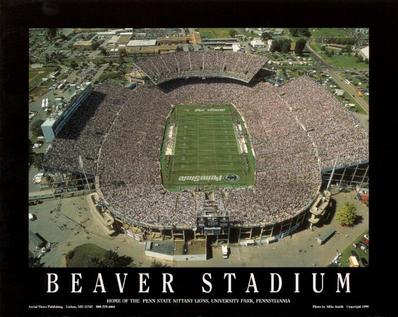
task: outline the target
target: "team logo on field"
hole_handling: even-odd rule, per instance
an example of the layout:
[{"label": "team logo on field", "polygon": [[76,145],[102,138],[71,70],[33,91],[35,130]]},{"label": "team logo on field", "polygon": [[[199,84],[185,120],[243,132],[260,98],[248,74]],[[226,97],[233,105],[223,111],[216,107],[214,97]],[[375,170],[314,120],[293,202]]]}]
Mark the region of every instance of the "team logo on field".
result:
[{"label": "team logo on field", "polygon": [[231,174],[233,175],[227,175],[223,178],[226,178],[224,179],[231,182],[235,182],[239,180],[239,176],[235,174]]}]

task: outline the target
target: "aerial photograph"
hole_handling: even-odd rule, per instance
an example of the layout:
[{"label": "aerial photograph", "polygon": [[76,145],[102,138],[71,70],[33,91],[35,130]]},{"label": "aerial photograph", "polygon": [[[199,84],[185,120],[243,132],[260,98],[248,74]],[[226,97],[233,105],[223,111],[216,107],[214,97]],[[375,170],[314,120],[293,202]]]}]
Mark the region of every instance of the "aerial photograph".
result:
[{"label": "aerial photograph", "polygon": [[186,28],[29,28],[29,207],[29,267],[368,267],[369,263],[369,28]]}]

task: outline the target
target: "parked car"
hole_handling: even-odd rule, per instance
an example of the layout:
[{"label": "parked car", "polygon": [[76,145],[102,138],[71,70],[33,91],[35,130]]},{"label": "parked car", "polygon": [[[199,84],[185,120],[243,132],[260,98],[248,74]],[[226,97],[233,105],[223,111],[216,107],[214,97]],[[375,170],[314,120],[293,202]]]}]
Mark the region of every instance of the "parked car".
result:
[{"label": "parked car", "polygon": [[224,259],[228,259],[229,255],[229,249],[227,245],[222,245],[222,254]]},{"label": "parked car", "polygon": [[369,247],[365,244],[361,242],[358,242],[359,247],[362,251],[367,252],[368,248]]},{"label": "parked car", "polygon": [[41,183],[42,179],[44,175],[45,174],[41,172],[41,173],[36,174],[33,179],[33,181],[32,179],[33,183],[37,184]]},{"label": "parked car", "polygon": [[41,147],[42,145],[42,143],[35,143],[32,147],[32,149],[36,149]]},{"label": "parked car", "polygon": [[33,119],[33,118],[37,113],[38,112],[34,112],[30,111],[29,114],[29,120]]},{"label": "parked car", "polygon": [[368,262],[365,258],[361,258],[360,260],[363,267],[368,267]]}]

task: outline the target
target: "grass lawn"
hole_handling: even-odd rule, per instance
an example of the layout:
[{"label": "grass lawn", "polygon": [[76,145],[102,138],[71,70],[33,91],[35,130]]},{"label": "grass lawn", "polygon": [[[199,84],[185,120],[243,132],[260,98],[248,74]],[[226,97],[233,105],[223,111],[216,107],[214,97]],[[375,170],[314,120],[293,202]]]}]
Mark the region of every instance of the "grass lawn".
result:
[{"label": "grass lawn", "polygon": [[326,62],[332,65],[340,68],[349,69],[359,69],[361,70],[368,69],[369,65],[363,62],[358,62],[357,57],[350,55],[336,55],[329,57],[323,54],[322,55],[322,56]]},{"label": "grass lawn", "polygon": [[42,86],[34,88],[31,92],[30,90],[30,95],[35,99],[40,97],[46,93],[48,92],[48,90],[49,86]]},{"label": "grass lawn", "polygon": [[122,77],[122,75],[117,71],[108,71],[110,72],[105,72],[100,75],[100,76],[96,81],[96,83],[99,83],[105,81],[109,79],[116,79]]},{"label": "grass lawn", "polygon": [[364,62],[359,62],[357,58],[358,57],[356,57],[352,55],[334,55],[330,57],[325,55],[325,53],[321,50],[320,43],[317,42],[313,40],[310,44],[313,49],[320,55],[324,61],[333,66],[344,69],[350,69],[367,70],[369,69],[369,65]]},{"label": "grass lawn", "polygon": [[[251,151],[251,146],[247,132],[240,116],[232,105],[186,106],[178,104],[171,115],[167,125],[162,152],[161,162],[163,183],[166,188],[172,191],[194,187],[236,187],[249,186],[254,183],[254,158]],[[246,143],[246,151],[242,151],[238,139]]]},{"label": "grass lawn", "polygon": [[[359,257],[360,258],[365,258],[368,263],[369,261],[369,251],[366,253],[359,248],[354,248],[351,243],[342,253],[340,260],[341,262],[341,266],[344,267],[349,267],[349,261],[348,259],[350,255],[351,257],[351,251],[355,251]],[[365,233],[367,233],[367,231],[366,231],[358,237],[357,238],[357,239],[353,242],[356,243],[362,240]],[[359,261],[361,267],[361,261]]]},{"label": "grass lawn", "polygon": [[47,76],[52,72],[56,70],[56,68],[54,67],[45,67],[47,68],[35,69],[30,69],[29,72],[29,91],[33,89],[41,83],[42,78],[46,77]]},{"label": "grass lawn", "polygon": [[229,38],[231,37],[230,32],[231,31],[235,29],[233,28],[199,28],[198,30],[202,38]]},{"label": "grass lawn", "polygon": [[354,34],[354,29],[350,28],[317,28],[313,29],[310,29],[311,32],[313,37],[316,38],[325,37],[323,38],[334,37],[350,37]]}]

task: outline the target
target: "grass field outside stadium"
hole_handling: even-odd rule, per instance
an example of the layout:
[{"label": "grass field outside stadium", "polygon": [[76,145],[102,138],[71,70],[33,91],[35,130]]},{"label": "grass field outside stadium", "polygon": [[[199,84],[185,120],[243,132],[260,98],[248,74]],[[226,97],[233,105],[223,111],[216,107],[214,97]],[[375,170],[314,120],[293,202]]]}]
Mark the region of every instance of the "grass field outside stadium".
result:
[{"label": "grass field outside stadium", "polygon": [[163,186],[170,191],[178,191],[190,189],[201,190],[213,190],[226,187],[245,187],[253,185],[255,180],[255,160],[249,135],[243,119],[232,105],[177,105],[169,116],[166,125],[161,152],[161,166]]}]

